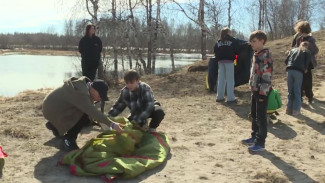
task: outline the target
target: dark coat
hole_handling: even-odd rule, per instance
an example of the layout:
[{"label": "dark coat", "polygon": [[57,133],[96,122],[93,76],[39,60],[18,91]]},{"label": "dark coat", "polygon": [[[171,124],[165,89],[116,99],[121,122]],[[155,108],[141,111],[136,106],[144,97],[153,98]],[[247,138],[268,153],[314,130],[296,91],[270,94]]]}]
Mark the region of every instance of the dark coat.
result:
[{"label": "dark coat", "polygon": [[81,55],[83,61],[87,62],[87,65],[93,65],[91,64],[97,65],[101,56],[102,47],[102,43],[99,37],[95,36],[89,37],[90,36],[85,36],[80,40],[78,48]]},{"label": "dark coat", "polygon": [[214,48],[215,58],[218,60],[216,61],[225,60],[229,60],[233,61],[238,50],[239,40],[232,37],[228,35],[227,35],[225,40],[224,41],[220,40],[215,44]]},{"label": "dark coat", "polygon": [[311,54],[309,50],[301,50],[298,48],[294,48],[292,49],[291,49],[287,58],[285,62],[285,63],[287,66],[286,70],[298,70],[304,73],[305,70],[309,68],[308,67],[311,61]]},{"label": "dark coat", "polygon": [[300,43],[304,41],[308,41],[309,43],[308,49],[311,53],[311,61],[308,69],[312,69],[316,67],[317,65],[316,56],[315,56],[319,51],[319,50],[316,44],[316,41],[313,36],[307,35],[309,36],[305,36],[298,34],[295,37],[293,43],[291,44],[295,46],[292,47],[299,47]]}]

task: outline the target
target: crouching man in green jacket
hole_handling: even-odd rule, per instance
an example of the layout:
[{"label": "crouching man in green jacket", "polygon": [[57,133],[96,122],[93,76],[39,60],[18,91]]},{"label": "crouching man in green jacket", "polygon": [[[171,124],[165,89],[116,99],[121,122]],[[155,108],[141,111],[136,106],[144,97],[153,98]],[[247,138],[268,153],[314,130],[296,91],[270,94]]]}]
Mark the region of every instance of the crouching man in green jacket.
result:
[{"label": "crouching man in green jacket", "polygon": [[52,131],[55,136],[64,136],[63,141],[64,149],[68,151],[79,149],[76,142],[77,137],[82,128],[89,123],[88,119],[89,117],[100,123],[107,125],[118,132],[121,132],[121,128],[118,124],[113,122],[105,115],[94,106],[94,102],[96,102],[107,99],[107,94],[108,86],[103,82],[93,82],[88,78],[84,76],[78,78],[73,77],[66,80],[62,86],[49,93],[44,99],[42,109],[44,117],[49,120],[46,124],[47,128]]}]

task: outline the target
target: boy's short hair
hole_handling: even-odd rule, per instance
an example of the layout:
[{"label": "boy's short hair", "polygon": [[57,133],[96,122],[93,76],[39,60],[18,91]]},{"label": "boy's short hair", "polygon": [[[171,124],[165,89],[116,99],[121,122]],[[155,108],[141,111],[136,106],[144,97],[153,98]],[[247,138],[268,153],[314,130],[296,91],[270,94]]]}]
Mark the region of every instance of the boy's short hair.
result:
[{"label": "boy's short hair", "polygon": [[265,32],[261,30],[255,30],[257,31],[253,31],[250,36],[249,39],[249,41],[251,41],[255,38],[259,40],[264,40],[264,45],[267,41],[267,36]]},{"label": "boy's short hair", "polygon": [[294,28],[295,31],[300,33],[304,33],[308,34],[311,33],[311,29],[310,25],[308,21],[300,21],[298,22],[297,22]]},{"label": "boy's short hair", "polygon": [[132,69],[124,73],[124,80],[126,83],[135,81],[140,79],[140,75],[136,70]]}]

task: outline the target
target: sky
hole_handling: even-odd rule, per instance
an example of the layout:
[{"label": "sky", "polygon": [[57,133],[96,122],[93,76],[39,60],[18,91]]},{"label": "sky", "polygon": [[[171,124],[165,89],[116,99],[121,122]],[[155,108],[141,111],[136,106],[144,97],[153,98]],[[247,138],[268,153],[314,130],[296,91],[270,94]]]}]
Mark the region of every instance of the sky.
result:
[{"label": "sky", "polygon": [[[85,14],[88,12],[79,11],[75,11],[74,7],[77,1],[80,5],[80,3],[84,3],[84,0],[0,0],[0,17],[1,15],[0,24],[0,33],[13,33],[15,32],[32,33],[42,32],[64,34],[64,21],[72,17],[75,18],[91,18]],[[248,6],[246,0],[237,0],[233,5],[232,11],[234,12],[233,23],[233,28],[243,33],[247,36],[251,32],[251,28],[250,24],[251,22],[251,18],[244,9],[246,9],[242,7]],[[183,17],[185,19],[184,15],[180,17]],[[315,27],[312,29],[315,31]]]},{"label": "sky", "polygon": [[[63,34],[64,30],[64,21],[72,16],[72,8],[76,5],[76,1],[82,1],[80,0],[0,0],[0,14],[2,18],[0,20],[1,25],[0,28],[0,33],[12,33],[16,32],[31,33],[43,32],[50,33],[56,33]],[[77,18],[89,18],[89,16],[79,14]],[[241,29],[244,27],[240,27]]]},{"label": "sky", "polygon": [[63,32],[63,27],[65,19],[70,16],[69,10],[73,5],[74,1],[65,0],[66,5],[62,6],[62,0],[0,0],[0,13],[1,17],[0,22],[0,33],[28,32],[29,33],[44,32],[53,31],[56,33]]}]

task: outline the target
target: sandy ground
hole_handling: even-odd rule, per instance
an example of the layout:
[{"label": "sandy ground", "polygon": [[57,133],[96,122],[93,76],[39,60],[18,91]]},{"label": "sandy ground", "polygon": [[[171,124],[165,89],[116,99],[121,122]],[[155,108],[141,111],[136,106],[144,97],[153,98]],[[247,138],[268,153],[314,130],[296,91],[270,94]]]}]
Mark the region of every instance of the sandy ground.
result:
[{"label": "sandy ground", "polygon": [[[260,183],[264,182],[277,183],[293,182],[310,183],[314,182],[325,183],[325,76],[323,75],[325,68],[321,61],[325,59],[323,42],[319,42],[320,52],[320,65],[314,73],[314,83],[315,103],[310,105],[304,100],[301,117],[295,118],[285,114],[286,94],[286,84],[283,60],[283,52],[290,43],[289,38],[281,42],[277,41],[270,44],[274,51],[275,68],[273,84],[280,92],[284,105],[279,111],[278,119],[268,126],[268,136],[266,140],[266,151],[254,154],[249,153],[247,147],[240,143],[241,139],[249,137],[251,124],[247,117],[250,110],[250,92],[247,85],[236,88],[235,93],[238,100],[238,104],[215,103],[215,93],[209,93],[205,88],[205,72],[187,72],[187,67],[175,73],[161,76],[146,76],[141,79],[150,84],[154,91],[155,96],[161,103],[166,112],[165,118],[158,130],[167,133],[170,140],[171,153],[166,162],[155,169],[144,173],[134,179],[128,180],[116,180],[115,182],[128,182],[132,183],[143,182],[151,183],[156,182],[169,183],[190,182],[233,183]],[[42,115],[41,109],[43,97],[53,89],[43,89],[35,91],[26,91],[14,97],[8,98],[0,98],[0,144],[8,155],[1,182],[8,183],[18,183],[22,182],[35,183],[41,182],[45,183],[64,182],[74,183],[103,182],[99,177],[76,177],[70,174],[68,166],[57,166],[57,161],[66,153],[60,150],[61,140],[53,137],[52,133],[45,128],[46,121]],[[79,146],[84,145],[86,141],[100,133],[99,129],[95,127],[85,129],[78,139]],[[106,111],[110,108],[117,97],[122,85],[109,90],[110,100],[106,105]],[[316,35],[317,40],[323,39],[325,32]]]},{"label": "sandy ground", "polygon": [[[170,140],[171,152],[166,163],[131,180],[119,180],[115,182],[203,182],[290,182],[316,182],[325,183],[325,95],[324,90],[325,82],[319,82],[323,78],[324,67],[320,67],[315,74],[315,103],[311,105],[304,102],[302,110],[303,116],[299,119],[284,114],[285,106],[279,112],[278,120],[268,126],[268,135],[265,152],[254,154],[249,153],[246,146],[241,144],[240,140],[250,136],[250,123],[247,117],[250,105],[250,93],[246,85],[236,88],[235,94],[239,102],[237,104],[215,103],[215,93],[206,92],[204,84],[205,72],[187,72],[186,68],[168,76],[146,76],[142,80],[150,84],[154,90],[156,98],[161,102],[167,114],[159,129],[167,133]],[[67,166],[56,166],[57,162],[65,152],[58,150],[61,146],[61,140],[55,138],[44,126],[46,121],[42,115],[41,108],[42,100],[51,89],[43,89],[36,91],[26,91],[13,98],[1,98],[0,103],[1,114],[0,125],[0,141],[5,151],[9,156],[6,160],[3,176],[0,181],[8,183],[15,182],[42,182],[46,183],[59,182],[103,182],[99,177],[76,177],[70,174]],[[85,129],[78,139],[78,143],[81,147],[89,139],[101,132],[96,127],[92,129]],[[279,77],[274,83],[282,95],[283,102],[286,103],[285,91],[286,87],[284,78]],[[106,105],[106,111],[110,107],[118,95],[120,86],[115,89],[111,89],[109,93],[111,99]]]}]

